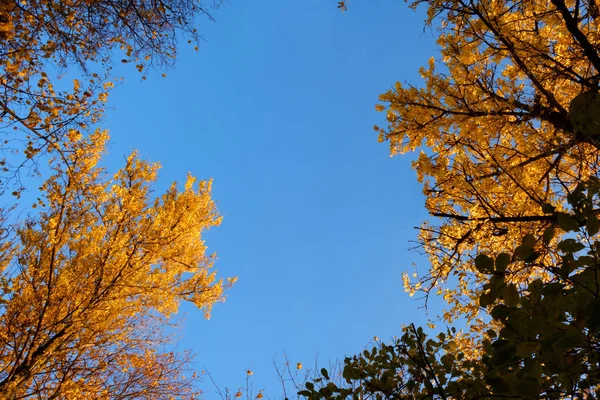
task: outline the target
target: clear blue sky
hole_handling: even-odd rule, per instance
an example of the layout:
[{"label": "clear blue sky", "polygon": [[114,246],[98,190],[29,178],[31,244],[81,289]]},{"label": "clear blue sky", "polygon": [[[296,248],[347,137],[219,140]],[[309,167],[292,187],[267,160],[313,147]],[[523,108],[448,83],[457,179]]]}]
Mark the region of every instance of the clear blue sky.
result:
[{"label": "clear blue sky", "polygon": [[[127,80],[111,94],[108,106],[112,108],[104,124],[111,132],[108,162],[116,167],[133,148],[140,150],[143,157],[163,164],[157,191],[165,188],[174,180],[183,180],[188,171],[201,178],[214,178],[214,196],[225,221],[205,236],[209,249],[218,253],[216,267],[222,277],[239,276],[225,303],[215,306],[211,320],[203,320],[201,313],[185,305],[183,311],[188,312],[180,346],[193,348],[199,370],[205,366],[220,385],[234,387],[244,384],[246,368],[254,370],[255,389],[266,388],[265,397],[278,398],[280,392],[272,358],[284,351],[295,361],[311,364],[317,354],[323,363],[360,351],[375,334],[384,339],[400,333],[401,324],[427,322],[422,302],[409,298],[402,290],[401,273],[416,263],[425,271],[428,261],[408,250],[416,236],[414,228],[427,218],[420,187],[410,166],[413,155],[390,158],[387,144],[379,144],[371,126],[385,123],[383,114],[373,111],[378,96],[397,81],[419,82],[418,68],[437,52],[433,32],[423,29],[424,10],[416,14],[401,0],[350,1],[348,13],[340,14],[334,0],[274,1],[231,1],[216,12],[217,23],[200,20],[199,27],[206,39],[197,53],[183,43],[176,66],[164,80],[157,71],[143,83],[132,69],[123,70]],[[217,398],[208,380],[202,384],[207,399]]]}]

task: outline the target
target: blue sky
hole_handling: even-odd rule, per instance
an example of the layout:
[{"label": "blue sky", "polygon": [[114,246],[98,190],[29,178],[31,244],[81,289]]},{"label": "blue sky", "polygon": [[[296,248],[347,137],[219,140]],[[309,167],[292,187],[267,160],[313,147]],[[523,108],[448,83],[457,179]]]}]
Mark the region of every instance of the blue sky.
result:
[{"label": "blue sky", "polygon": [[[390,158],[387,144],[379,144],[371,126],[385,123],[384,114],[373,111],[379,95],[398,81],[419,82],[418,68],[435,54],[435,39],[432,31],[423,29],[424,12],[415,13],[399,0],[350,1],[348,13],[340,14],[334,0],[275,1],[257,0],[250,2],[230,1],[215,13],[218,22],[198,21],[205,38],[198,52],[182,44],[175,69],[164,80],[157,71],[145,82],[130,68],[118,67],[127,80],[112,92],[105,126],[111,130],[108,164],[117,168],[132,149],[138,149],[143,157],[163,164],[157,191],[163,190],[174,180],[182,181],[189,171],[201,179],[214,178],[213,195],[224,218],[223,225],[205,234],[208,250],[218,252],[216,267],[222,277],[239,276],[225,303],[215,306],[211,320],[204,320],[201,313],[186,305],[182,310],[187,313],[180,346],[194,349],[198,369],[207,368],[220,386],[236,387],[244,384],[246,368],[254,370],[254,390],[265,388],[265,397],[278,398],[280,392],[272,359],[284,351],[296,362],[311,364],[317,354],[322,363],[361,351],[372,337],[388,338],[399,333],[402,324],[427,322],[422,302],[408,297],[402,290],[401,273],[417,265],[425,271],[428,261],[408,249],[417,235],[413,228],[427,218],[420,187],[410,166],[413,155]],[[208,379],[202,385],[208,399],[217,398]],[[430,316],[435,318],[435,300],[430,306]]]}]

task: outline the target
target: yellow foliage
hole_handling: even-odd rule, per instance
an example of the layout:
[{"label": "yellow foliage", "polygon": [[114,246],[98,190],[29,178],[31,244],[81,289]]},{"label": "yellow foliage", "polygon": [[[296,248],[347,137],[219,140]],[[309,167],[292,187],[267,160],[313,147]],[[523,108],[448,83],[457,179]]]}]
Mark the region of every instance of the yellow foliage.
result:
[{"label": "yellow foliage", "polygon": [[220,223],[220,218],[210,197],[211,183],[189,176],[181,189],[174,183],[160,198],[152,199],[151,185],[157,177],[158,165],[145,162],[135,153],[128,157],[125,167],[110,177],[97,165],[108,137],[105,132],[97,131],[87,139],[68,145],[68,168],[60,169],[43,184],[39,215],[17,225],[15,235],[6,237],[0,249],[2,310],[0,321],[0,398],[77,398],[88,399],[138,397],[149,398],[194,397],[193,387],[183,375],[189,355],[163,351],[166,340],[162,327],[177,310],[181,301],[191,301],[208,315],[213,304],[224,299],[224,291],[234,280],[224,281],[217,279],[201,235],[203,231]]},{"label": "yellow foliage", "polygon": [[[63,151],[64,143],[70,139],[69,131],[76,130],[85,135],[92,133],[87,129],[101,120],[109,91],[113,85],[111,58],[118,49],[122,50],[125,61],[134,63],[140,72],[146,72],[149,66],[170,65],[175,57],[175,45],[178,35],[184,34],[196,45],[199,37],[193,25],[199,13],[208,15],[206,6],[198,0],[168,0],[157,2],[126,0],[117,4],[109,0],[90,1],[74,0],[51,1],[33,0],[18,2],[2,0],[0,4],[0,71],[0,131],[4,136],[0,142],[0,149],[11,154],[0,171],[0,192],[5,191],[8,184],[18,182],[18,173],[22,165],[38,155]],[[73,85],[56,85],[60,77],[54,71],[67,69],[74,66],[81,76],[73,81]],[[31,140],[31,151],[25,152],[20,144]]]},{"label": "yellow foliage", "polygon": [[[120,171],[111,178],[97,165],[109,135],[95,128],[103,116],[105,102],[114,83],[111,58],[120,48],[126,60],[145,72],[150,65],[166,65],[174,61],[176,37],[183,32],[195,42],[199,37],[192,25],[198,14],[208,14],[199,0],[168,0],[157,2],[124,0],[117,5],[109,0],[90,1],[0,0],[0,133],[0,150],[7,156],[0,161],[0,195],[12,184],[15,202],[21,195],[19,175],[22,166],[39,160],[41,155],[47,155],[53,175],[43,183],[38,201],[33,205],[39,213],[14,226],[6,213],[0,213],[0,398],[52,398],[85,399],[194,397],[191,381],[183,375],[190,355],[164,352],[168,339],[162,329],[182,301],[194,302],[208,317],[213,304],[224,299],[224,292],[236,279],[218,280],[200,233],[221,221],[210,196],[211,182],[188,177],[183,187],[174,184],[156,200],[149,189],[157,177],[158,165],[144,162],[134,152]],[[80,75],[70,83],[58,82],[57,72],[76,66]]]},{"label": "yellow foliage", "polygon": [[[423,0],[414,2],[413,7],[423,4],[428,8],[429,23],[439,26],[440,58],[421,69],[423,85],[415,86],[397,83],[394,88],[380,97],[382,104],[376,108],[387,113],[388,128],[376,128],[380,138],[389,142],[392,155],[418,150],[423,150],[413,165],[427,197],[426,207],[435,219],[423,225],[419,238],[432,263],[428,272],[415,281],[404,275],[405,288],[412,296],[416,291],[435,292],[441,287],[449,308],[444,315],[449,322],[460,316],[475,321],[480,309],[478,302],[483,276],[475,270],[473,260],[475,254],[484,253],[493,256],[505,251],[511,254],[526,233],[540,234],[553,222],[544,209],[565,209],[566,196],[577,184],[598,172],[600,140],[596,132],[574,132],[569,117],[570,102],[581,92],[598,90],[600,67],[600,12],[593,1],[569,2],[562,0],[501,1]],[[544,277],[544,271],[516,262],[508,274],[510,281],[522,286],[536,276]]]}]

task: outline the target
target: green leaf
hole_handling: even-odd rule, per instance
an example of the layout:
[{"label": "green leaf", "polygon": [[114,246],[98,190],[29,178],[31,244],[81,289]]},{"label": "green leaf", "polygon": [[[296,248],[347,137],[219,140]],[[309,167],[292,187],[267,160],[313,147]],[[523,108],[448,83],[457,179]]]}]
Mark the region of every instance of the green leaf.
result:
[{"label": "green leaf", "polygon": [[585,266],[594,267],[596,263],[596,259],[594,257],[588,256],[582,256],[575,260],[577,265],[580,266]]},{"label": "green leaf", "polygon": [[584,342],[584,338],[581,332],[577,331],[572,331],[567,333],[555,342],[554,342],[553,346],[558,349],[569,350],[575,347],[582,345]]},{"label": "green leaf", "polygon": [[519,295],[517,287],[513,284],[509,284],[504,288],[503,293],[503,298],[507,306],[512,307],[516,307],[519,303]]},{"label": "green leaf", "polygon": [[454,365],[454,361],[455,361],[454,355],[450,354],[444,354],[446,355],[442,356],[440,360],[442,364],[446,370],[451,370],[452,366]]},{"label": "green leaf", "polygon": [[481,295],[479,301],[479,305],[482,307],[486,307],[494,303],[497,297],[496,296],[494,292],[495,291],[490,291]]},{"label": "green leaf", "polygon": [[549,204],[546,203],[542,205],[542,211],[546,214],[553,214],[555,211],[555,207]]},{"label": "green leaf", "polygon": [[594,332],[598,331],[600,328],[600,299],[594,296],[589,302],[586,308],[586,312],[589,316],[588,321],[588,326],[591,331]]},{"label": "green leaf", "polygon": [[[525,381],[520,383],[517,389],[520,396],[523,396],[523,399],[529,399],[536,400],[540,398],[540,393],[542,392],[541,385],[537,379],[526,379]],[[537,378],[541,373],[541,366],[537,362],[530,371],[528,375],[533,376]]]},{"label": "green leaf", "polygon": [[330,378],[328,374],[328,371],[324,368],[323,367],[320,371],[323,377],[327,380],[331,379]]},{"label": "green leaf", "polygon": [[495,266],[497,271],[506,271],[507,268],[511,261],[511,257],[509,254],[505,253],[500,253],[497,257],[495,261]]},{"label": "green leaf", "polygon": [[353,368],[352,368],[348,365],[346,365],[342,373],[342,377],[347,380],[350,381],[356,379],[360,379],[360,374]]},{"label": "green leaf", "polygon": [[547,284],[542,287],[541,293],[545,296],[553,296],[559,293],[565,286],[563,283],[557,282],[553,282]]},{"label": "green leaf", "polygon": [[480,254],[476,257],[475,262],[475,266],[477,270],[481,273],[489,273],[493,272],[494,268],[494,260],[488,256],[483,254]]},{"label": "green leaf", "polygon": [[543,234],[543,241],[547,246],[551,242],[555,235],[555,231],[554,227],[550,226],[551,227],[546,228]]},{"label": "green leaf", "polygon": [[528,359],[531,357],[532,353],[536,352],[539,348],[539,346],[540,346],[538,342],[528,341],[524,341],[520,343],[519,343],[516,348],[516,355],[519,357],[523,358]]},{"label": "green leaf", "polygon": [[562,212],[557,214],[557,221],[560,228],[566,232],[579,230],[578,229],[579,226],[576,220],[572,218],[569,214],[563,213]]},{"label": "green leaf", "polygon": [[551,348],[554,344],[554,343],[565,335],[565,332],[561,331],[556,331],[549,334],[543,339],[542,346],[545,348]]},{"label": "green leaf", "polygon": [[528,246],[524,245],[520,245],[522,246],[518,246],[515,250],[515,254],[522,260],[529,260],[534,254],[535,253],[533,247]]},{"label": "green leaf", "polygon": [[576,240],[571,238],[568,238],[559,242],[557,248],[564,253],[575,253],[585,248],[585,245],[584,245]]},{"label": "green leaf", "polygon": [[534,250],[536,243],[535,237],[531,234],[526,234],[522,240],[522,244],[515,249],[515,254],[521,259],[527,262],[531,262],[537,258],[537,254]]},{"label": "green leaf", "polygon": [[560,269],[559,273],[563,279],[568,277],[571,273],[573,271],[576,269],[576,263],[572,261],[563,259],[563,263]]},{"label": "green leaf", "polygon": [[507,392],[508,388],[504,380],[500,377],[497,377],[486,380],[488,381],[486,382],[490,385],[494,392],[498,393],[502,393]]},{"label": "green leaf", "polygon": [[592,214],[590,215],[589,215],[586,221],[586,226],[588,234],[591,236],[595,235],[599,231],[600,227],[600,223],[596,215]]},{"label": "green leaf", "polygon": [[[596,128],[599,123],[599,115],[600,101],[596,89],[583,91],[572,99],[569,109],[569,118],[573,128],[573,132],[591,136],[596,133]],[[578,185],[578,190],[580,190]]]},{"label": "green leaf", "polygon": [[306,382],[305,385],[308,390],[313,391],[314,389],[314,384],[311,382]]},{"label": "green leaf", "polygon": [[522,242],[522,246],[531,247],[531,248],[535,247],[536,241],[535,237],[531,234],[526,234],[523,238]]},{"label": "green leaf", "polygon": [[540,255],[540,253],[536,251],[532,251],[524,260],[527,263],[532,263],[538,259]]},{"label": "green leaf", "polygon": [[492,310],[490,314],[496,320],[501,321],[505,320],[508,315],[510,312],[510,308],[504,305],[496,305]]}]

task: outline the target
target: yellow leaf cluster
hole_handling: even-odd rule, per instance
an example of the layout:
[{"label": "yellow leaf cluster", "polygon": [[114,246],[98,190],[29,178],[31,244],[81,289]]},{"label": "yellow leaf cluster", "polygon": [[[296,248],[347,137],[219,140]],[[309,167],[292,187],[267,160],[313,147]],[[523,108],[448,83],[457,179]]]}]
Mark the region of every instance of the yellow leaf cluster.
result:
[{"label": "yellow leaf cluster", "polygon": [[[504,251],[512,253],[526,232],[540,235],[551,222],[544,209],[565,209],[565,199],[577,184],[598,172],[600,139],[595,132],[574,132],[569,117],[570,102],[581,92],[598,90],[600,67],[600,12],[595,2],[554,0],[504,1],[424,0],[415,2],[413,6],[426,5],[428,12],[428,22],[439,28],[440,57],[420,70],[424,82],[419,86],[397,83],[393,89],[380,96],[379,110],[386,110],[388,123],[387,128],[376,128],[381,140],[389,142],[392,155],[419,150],[420,155],[413,165],[426,196],[426,206],[434,219],[422,226],[419,239],[429,257],[432,266],[416,282],[405,277],[405,287],[411,293],[443,290],[444,298],[450,306],[444,316],[450,321],[462,316],[475,321],[480,309],[478,303],[483,278],[474,267],[473,259],[476,254],[485,253],[494,256]],[[544,277],[544,271],[516,262],[508,275],[511,282],[523,285],[535,277]]]},{"label": "yellow leaf cluster", "polygon": [[224,299],[224,290],[233,283],[232,278],[226,282],[217,279],[201,235],[203,231],[220,223],[220,218],[210,197],[211,181],[200,181],[190,175],[181,189],[175,183],[161,196],[154,199],[150,187],[157,177],[158,165],[144,162],[135,152],[128,158],[125,166],[111,178],[97,165],[109,135],[99,130],[87,139],[70,145],[68,169],[58,171],[43,184],[39,215],[19,224],[12,240],[5,240],[0,250],[0,265],[3,269],[2,310],[0,317],[0,393],[7,398],[120,398],[124,396],[153,398],[193,396],[190,381],[181,376],[190,355],[159,351],[166,339],[162,329],[182,301],[191,301],[208,315],[213,304]]},{"label": "yellow leaf cluster", "polygon": [[[122,50],[127,62],[134,62],[140,71],[145,71],[151,66],[167,66],[174,62],[176,37],[181,34],[187,35],[195,44],[199,35],[192,26],[198,14],[210,16],[203,3],[197,0],[170,0],[155,2],[127,0],[118,4],[111,0],[90,1],[78,0],[51,1],[41,0],[16,1],[0,0],[0,133],[4,136],[0,141],[0,149],[11,154],[0,170],[0,191],[4,192],[9,184],[18,184],[18,173],[24,164],[35,164],[34,157],[48,153],[64,152],[64,142],[70,140],[69,131],[77,130],[84,134],[102,118],[108,93],[112,86],[112,58],[115,51]],[[60,81],[62,71],[81,72],[71,86]],[[24,143],[31,142],[31,151],[25,151]]]},{"label": "yellow leaf cluster", "polygon": [[[183,186],[174,184],[157,199],[149,188],[157,177],[158,165],[145,162],[135,152],[127,160],[125,167],[110,178],[98,165],[109,135],[97,128],[114,81],[111,58],[117,50],[142,73],[154,65],[168,65],[174,61],[176,37],[182,33],[197,43],[198,35],[192,25],[199,13],[209,15],[199,0],[169,0],[154,2],[131,0],[116,2],[109,0],[18,1],[0,0],[0,149],[6,156],[0,160],[0,195],[11,187],[15,202],[21,197],[20,173],[25,165],[37,166],[39,160],[48,160],[52,175],[43,183],[35,207],[37,214],[15,223],[7,211],[0,212],[0,398],[66,398],[97,399],[134,398],[194,398],[193,375],[185,374],[190,354],[164,351],[169,341],[162,329],[183,300],[195,303],[208,317],[213,304],[223,300],[225,291],[236,279],[218,280],[200,234],[221,221],[210,196],[211,182],[188,177]],[[79,72],[75,80],[60,81],[64,72]]]}]

